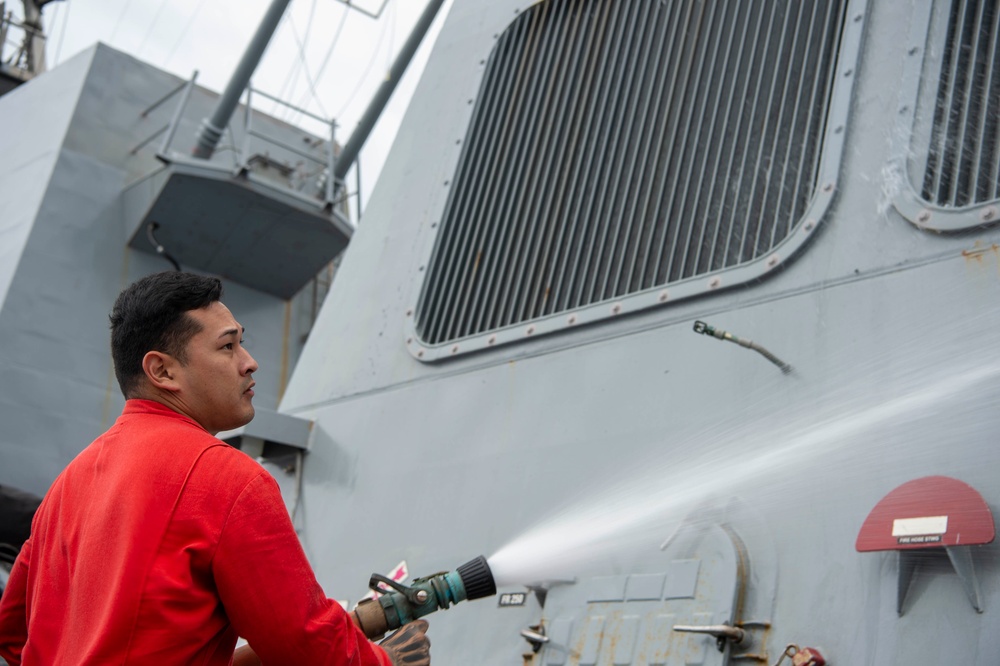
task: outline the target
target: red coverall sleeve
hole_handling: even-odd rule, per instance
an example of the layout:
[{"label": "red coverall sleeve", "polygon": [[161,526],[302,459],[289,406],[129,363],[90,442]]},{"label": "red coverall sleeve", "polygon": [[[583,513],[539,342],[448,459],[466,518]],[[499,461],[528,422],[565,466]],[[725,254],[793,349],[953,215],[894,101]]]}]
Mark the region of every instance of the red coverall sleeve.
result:
[{"label": "red coverall sleeve", "polygon": [[11,666],[19,666],[21,662],[21,654],[27,640],[27,614],[26,591],[31,549],[30,537],[25,543],[16,559],[0,602],[0,656]]},{"label": "red coverall sleeve", "polygon": [[222,530],[212,566],[218,593],[234,627],[266,666],[310,664],[373,666],[391,666],[391,662],[382,648],[368,641],[339,604],[326,596],[318,583],[301,547],[275,481],[264,470],[246,486],[237,500]]}]

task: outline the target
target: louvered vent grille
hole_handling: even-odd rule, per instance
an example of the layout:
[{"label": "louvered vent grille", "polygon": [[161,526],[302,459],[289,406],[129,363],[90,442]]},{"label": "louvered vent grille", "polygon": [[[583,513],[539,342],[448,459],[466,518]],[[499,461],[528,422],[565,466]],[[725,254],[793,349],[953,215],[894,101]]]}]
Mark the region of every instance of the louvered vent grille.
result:
[{"label": "louvered vent grille", "polygon": [[997,45],[1000,34],[1000,13],[995,0],[955,0],[951,6],[947,41],[943,58],[934,120],[923,183],[922,197],[928,202],[947,207],[959,207],[997,199],[1000,186],[1000,128],[997,112],[1000,107],[1000,50]]},{"label": "louvered vent grille", "polygon": [[498,38],[487,66],[416,312],[416,329],[425,344],[438,345],[739,266],[765,256],[792,232],[815,193],[846,0],[724,0],[709,2],[669,0],[551,0],[531,6]]}]

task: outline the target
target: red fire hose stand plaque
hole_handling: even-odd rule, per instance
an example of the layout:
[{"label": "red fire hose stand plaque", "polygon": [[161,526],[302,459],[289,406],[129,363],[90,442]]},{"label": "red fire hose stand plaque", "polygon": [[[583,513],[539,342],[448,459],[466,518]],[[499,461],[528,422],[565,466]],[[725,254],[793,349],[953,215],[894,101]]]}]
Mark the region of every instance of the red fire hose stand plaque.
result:
[{"label": "red fire hose stand plaque", "polygon": [[856,541],[856,551],[863,552],[895,550],[899,552],[899,577],[897,595],[897,611],[901,616],[906,593],[919,559],[913,551],[931,548],[944,548],[963,584],[973,606],[978,612],[982,612],[981,597],[969,546],[991,543],[995,537],[995,527],[991,511],[979,493],[965,482],[942,476],[931,476],[912,480],[894,489],[875,506],[864,521]]}]

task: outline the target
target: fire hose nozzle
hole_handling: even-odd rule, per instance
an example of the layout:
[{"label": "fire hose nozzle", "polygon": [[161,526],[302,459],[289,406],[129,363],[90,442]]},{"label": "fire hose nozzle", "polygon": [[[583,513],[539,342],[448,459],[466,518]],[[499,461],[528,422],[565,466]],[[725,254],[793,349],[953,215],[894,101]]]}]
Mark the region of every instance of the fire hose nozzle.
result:
[{"label": "fire hose nozzle", "polygon": [[[373,574],[369,583],[370,588],[381,595],[376,599],[370,599],[358,605],[354,611],[361,629],[369,639],[375,640],[387,633],[439,609],[446,609],[460,601],[477,599],[496,594],[496,585],[491,571],[485,557],[481,556],[460,566],[454,572],[443,572],[417,579],[408,587],[378,574]],[[387,590],[379,585],[387,585],[392,590]]]}]

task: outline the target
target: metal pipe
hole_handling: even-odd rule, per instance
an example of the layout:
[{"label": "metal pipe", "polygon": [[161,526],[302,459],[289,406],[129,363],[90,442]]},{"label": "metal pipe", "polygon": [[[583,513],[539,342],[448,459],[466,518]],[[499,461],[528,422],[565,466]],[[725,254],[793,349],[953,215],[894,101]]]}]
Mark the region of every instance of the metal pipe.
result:
[{"label": "metal pipe", "polygon": [[363,208],[362,189],[362,175],[361,164],[359,163],[355,171],[356,181],[356,219],[360,220]]},{"label": "metal pipe", "polygon": [[311,118],[322,123],[327,123],[330,121],[327,118],[320,116],[307,110],[292,104],[278,97],[259,89],[253,88],[249,86],[247,91],[252,91],[254,95],[258,95],[292,110],[300,114]]},{"label": "metal pipe", "polygon": [[250,42],[210,118],[203,119],[197,138],[197,143],[193,151],[193,156],[204,159],[210,159],[238,103],[240,98],[259,62],[290,0],[273,0]]},{"label": "metal pipe", "polygon": [[723,625],[707,625],[703,626],[687,625],[673,625],[673,631],[681,632],[707,634],[715,637],[729,640],[738,645],[742,644],[746,638],[746,633],[740,628],[722,624]]},{"label": "metal pipe", "polygon": [[777,357],[762,346],[756,343],[751,340],[740,338],[720,329],[717,329],[701,321],[696,321],[694,325],[694,331],[697,333],[708,335],[721,340],[729,341],[758,352],[771,362],[780,368],[784,374],[791,374],[792,367]]},{"label": "metal pipe", "polygon": [[535,647],[550,642],[550,638],[536,631],[533,631],[529,629],[523,629],[519,634]]},{"label": "metal pipe", "polygon": [[325,203],[332,207],[334,204],[334,184],[332,175],[336,157],[335,149],[337,124],[336,119],[330,120],[330,134],[327,146],[327,169],[325,187]]},{"label": "metal pipe", "polygon": [[6,44],[8,27],[12,19],[6,9],[6,3],[0,0],[0,54],[2,54],[2,49]]},{"label": "metal pipe", "polygon": [[237,160],[238,168],[241,172],[248,168],[248,162],[250,155],[251,138],[253,134],[252,125],[252,98],[253,88],[249,84],[246,89],[246,102],[244,110],[244,127],[243,148]]},{"label": "metal pipe", "polygon": [[155,109],[164,103],[176,94],[182,90],[188,85],[188,81],[183,81],[182,83],[152,104],[140,113],[140,117],[145,118]]},{"label": "metal pipe", "polygon": [[166,135],[160,148],[159,155],[166,156],[183,113],[187,105],[198,76],[198,70],[194,70],[191,79],[186,83],[180,100],[177,107],[174,112]]},{"label": "metal pipe", "polygon": [[140,150],[157,138],[171,127],[167,124],[163,126],[150,136],[142,141],[132,148],[129,152],[130,155],[135,155]]},{"label": "metal pipe", "polygon": [[342,182],[351,165],[355,160],[407,67],[444,0],[430,0],[392,65],[388,74],[376,93],[344,148],[341,150],[333,172],[333,180],[337,183]]}]

